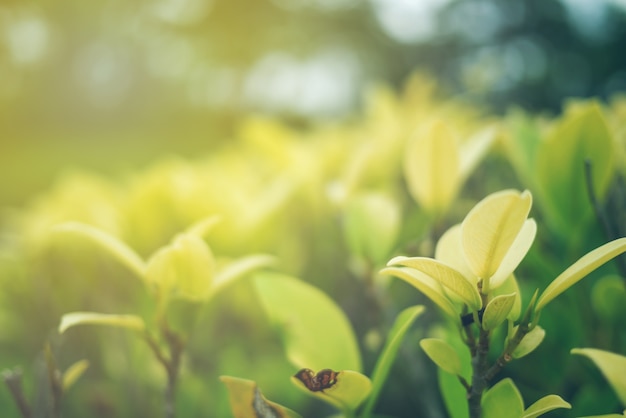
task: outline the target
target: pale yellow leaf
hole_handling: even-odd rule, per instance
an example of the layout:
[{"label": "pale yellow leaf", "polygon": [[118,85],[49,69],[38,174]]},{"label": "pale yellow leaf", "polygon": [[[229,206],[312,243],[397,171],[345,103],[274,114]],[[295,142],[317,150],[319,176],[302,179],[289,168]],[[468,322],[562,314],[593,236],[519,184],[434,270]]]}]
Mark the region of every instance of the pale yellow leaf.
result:
[{"label": "pale yellow leaf", "polygon": [[78,325],[105,325],[126,328],[137,331],[143,331],[145,328],[145,323],[141,317],[134,315],[108,314],[89,312],[72,312],[62,316],[58,331],[59,333],[63,333],[69,328]]},{"label": "pale yellow leaf", "polygon": [[483,279],[489,279],[497,271],[523,226],[529,213],[532,202],[531,194],[527,191],[521,193],[514,190],[504,190],[490,195],[478,203],[468,214],[462,224],[462,242],[468,264],[476,276]]}]

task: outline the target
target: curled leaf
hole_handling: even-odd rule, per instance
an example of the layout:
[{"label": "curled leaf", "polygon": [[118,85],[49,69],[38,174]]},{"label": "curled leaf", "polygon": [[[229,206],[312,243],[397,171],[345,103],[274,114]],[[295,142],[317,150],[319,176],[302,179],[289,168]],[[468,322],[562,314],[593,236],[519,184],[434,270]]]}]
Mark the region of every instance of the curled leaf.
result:
[{"label": "curled leaf", "polygon": [[89,366],[89,362],[86,360],[81,360],[71,365],[63,374],[62,381],[62,386],[64,391],[68,390],[78,379],[82,376]]},{"label": "curled leaf", "polygon": [[485,309],[482,320],[482,327],[486,330],[493,330],[507,319],[514,305],[517,298],[516,293],[505,295],[501,295],[497,296],[490,301]]},{"label": "curled leaf", "polygon": [[96,227],[78,222],[67,222],[54,227],[53,231],[60,233],[65,233],[70,234],[87,239],[97,245],[111,255],[136,274],[139,278],[143,279],[146,267],[145,263],[141,257],[131,248],[122,241],[110,234]]},{"label": "curled leaf", "polygon": [[459,296],[464,303],[469,306],[471,310],[476,311],[481,309],[482,301],[476,286],[455,269],[439,261],[430,258],[420,257],[396,257],[388,262],[388,265],[400,265],[412,268],[417,270],[436,280],[444,286]]},{"label": "curled leaf", "polygon": [[620,238],[603,245],[589,252],[578,260],[554,279],[541,295],[538,300],[535,308],[535,312],[539,312],[551,301],[600,266],[626,251],[626,238]]},{"label": "curled leaf", "polygon": [[537,325],[528,333],[524,337],[512,354],[512,358],[518,359],[525,356],[533,351],[540,345],[543,340],[545,336],[545,330]]},{"label": "curled leaf", "polygon": [[137,331],[143,331],[145,328],[145,323],[141,317],[133,315],[106,314],[90,312],[72,312],[62,316],[58,331],[59,333],[63,333],[69,328],[78,325],[105,325],[126,328]]},{"label": "curled leaf", "polygon": [[567,409],[571,409],[571,405],[567,402],[563,400],[560,396],[556,395],[547,395],[537,401],[527,408],[524,412],[523,418],[535,418],[539,416],[552,410],[562,408]]},{"label": "curled leaf", "polygon": [[571,354],[577,354],[585,356],[594,362],[606,378],[620,400],[623,406],[626,406],[626,356],[621,355],[602,350],[590,348],[577,348],[571,350]]},{"label": "curled leaf", "polygon": [[440,284],[429,276],[415,269],[404,267],[388,267],[381,270],[379,274],[388,275],[393,275],[405,281],[413,286],[425,295],[445,312],[448,316],[453,318],[458,316],[456,309],[452,302],[446,297]]}]

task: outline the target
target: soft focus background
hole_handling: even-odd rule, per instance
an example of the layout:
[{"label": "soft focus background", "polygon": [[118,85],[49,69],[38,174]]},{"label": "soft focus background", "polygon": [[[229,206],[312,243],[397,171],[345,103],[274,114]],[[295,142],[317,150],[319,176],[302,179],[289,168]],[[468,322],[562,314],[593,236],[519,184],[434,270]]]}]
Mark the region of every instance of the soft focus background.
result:
[{"label": "soft focus background", "polygon": [[498,114],[513,105],[540,111],[559,111],[563,97],[608,97],[612,92],[626,88],[626,3],[622,0],[546,0],[512,1],[468,0],[206,0],[108,1],[95,4],[72,0],[48,1],[4,0],[0,6],[0,203],[22,203],[30,193],[49,184],[53,174],[65,165],[94,167],[104,172],[132,167],[168,150],[188,156],[230,136],[239,116],[251,111],[278,114],[301,124],[320,118],[341,118],[360,108],[366,86],[377,81],[399,86],[416,67],[434,75],[448,93],[489,105]]},{"label": "soft focus background", "polygon": [[[144,344],[124,330],[78,326],[60,338],[56,331],[62,313],[83,310],[150,317],[153,300],[131,273],[92,246],[50,238],[50,227],[71,220],[86,222],[117,236],[146,258],[195,221],[217,213],[223,219],[207,240],[220,262],[256,252],[278,255],[277,271],[297,276],[328,294],[351,319],[363,356],[364,372],[370,373],[389,325],[401,307],[428,302],[405,283],[394,281],[384,294],[374,283],[375,272],[394,254],[432,255],[437,238],[485,195],[504,188],[531,189],[539,234],[519,273],[524,302],[580,256],[608,240],[590,206],[580,159],[591,156],[596,190],[619,237],[624,235],[626,152],[626,45],[626,0],[186,0],[38,1],[4,0],[0,5],[0,369],[22,366],[27,393],[41,404],[46,380],[41,354],[44,343],[50,341],[62,369],[83,358],[92,364],[63,404],[67,416],[119,417],[161,416],[163,376]],[[301,396],[288,381],[295,367],[286,360],[279,333],[268,324],[252,289],[241,283],[203,310],[195,327],[182,372],[179,402],[180,417],[228,417],[227,393],[216,377],[224,373],[257,380],[268,397],[310,416],[325,416],[329,410]],[[553,303],[541,319],[548,336],[538,351],[508,368],[503,375],[515,378],[527,404],[548,393],[557,393],[574,404],[577,416],[621,411],[618,400],[597,371],[571,359],[569,348],[588,346],[625,353],[623,272],[611,264]],[[440,316],[431,305],[408,336],[380,401],[380,412],[399,417],[445,417],[433,366],[416,347],[420,338],[437,332]],[[457,146],[437,155],[450,167],[444,188],[427,190],[431,165],[412,146],[412,138],[435,121],[444,127],[436,133]],[[0,417],[18,417],[6,388],[0,389]]]}]

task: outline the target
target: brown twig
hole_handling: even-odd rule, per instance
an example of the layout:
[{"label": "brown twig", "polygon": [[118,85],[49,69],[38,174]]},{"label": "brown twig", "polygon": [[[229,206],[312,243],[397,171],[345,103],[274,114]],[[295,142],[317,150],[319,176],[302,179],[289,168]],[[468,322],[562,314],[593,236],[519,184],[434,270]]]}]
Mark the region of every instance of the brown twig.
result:
[{"label": "brown twig", "polygon": [[23,418],[32,418],[32,411],[30,406],[24,395],[22,387],[22,372],[18,367],[13,370],[6,370],[2,372],[2,376],[5,383],[8,387],[15,402]]}]

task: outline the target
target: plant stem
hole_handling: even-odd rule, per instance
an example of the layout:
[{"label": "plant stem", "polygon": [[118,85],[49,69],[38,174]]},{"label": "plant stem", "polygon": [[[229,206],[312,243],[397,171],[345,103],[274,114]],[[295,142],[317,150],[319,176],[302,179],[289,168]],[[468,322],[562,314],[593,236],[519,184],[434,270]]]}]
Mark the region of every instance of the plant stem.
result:
[{"label": "plant stem", "polygon": [[3,380],[8,387],[15,402],[23,418],[32,418],[32,413],[31,408],[26,399],[25,398],[22,388],[22,374],[21,369],[17,368],[13,370],[7,370],[2,373]]},{"label": "plant stem", "polygon": [[[483,329],[481,320],[477,314],[475,323],[479,328],[478,341],[472,354],[472,381],[468,393],[468,405],[470,418],[480,418],[482,414],[482,409],[481,405],[482,395],[487,385],[487,381],[484,376],[488,368],[488,357],[490,342],[490,332]],[[478,281],[478,289],[481,296],[483,308],[487,306],[488,300],[487,294],[483,293],[482,281]]]}]

